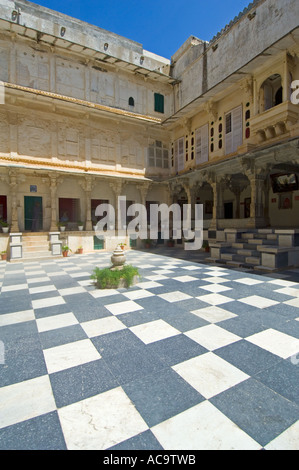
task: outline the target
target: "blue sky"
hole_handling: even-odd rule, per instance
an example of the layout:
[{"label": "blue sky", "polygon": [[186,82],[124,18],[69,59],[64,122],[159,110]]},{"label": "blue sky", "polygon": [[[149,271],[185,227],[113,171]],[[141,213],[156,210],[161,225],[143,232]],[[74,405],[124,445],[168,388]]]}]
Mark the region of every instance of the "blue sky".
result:
[{"label": "blue sky", "polygon": [[64,0],[38,0],[37,4],[82,20],[143,44],[144,49],[170,59],[189,36],[193,35],[203,40],[209,41],[216,34],[249,4],[251,0],[189,0],[185,1],[179,0],[88,0],[80,1]]}]

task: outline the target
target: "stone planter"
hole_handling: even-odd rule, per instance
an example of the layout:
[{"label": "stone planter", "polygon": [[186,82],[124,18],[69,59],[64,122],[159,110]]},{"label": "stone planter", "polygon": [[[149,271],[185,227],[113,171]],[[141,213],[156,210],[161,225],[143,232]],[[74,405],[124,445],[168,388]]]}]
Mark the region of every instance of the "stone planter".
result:
[{"label": "stone planter", "polygon": [[9,227],[2,227],[3,234],[4,233],[8,233],[9,231]]},{"label": "stone planter", "polygon": [[123,250],[120,248],[116,248],[113,253],[111,257],[111,261],[113,265],[114,269],[115,268],[121,269],[124,264],[125,264],[126,258],[126,257]]}]

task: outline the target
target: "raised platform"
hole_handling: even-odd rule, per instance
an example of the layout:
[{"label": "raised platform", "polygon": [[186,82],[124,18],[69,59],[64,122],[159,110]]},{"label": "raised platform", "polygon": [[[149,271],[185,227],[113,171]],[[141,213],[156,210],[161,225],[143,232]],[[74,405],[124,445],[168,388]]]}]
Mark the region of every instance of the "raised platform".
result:
[{"label": "raised platform", "polygon": [[299,266],[299,229],[282,229],[268,228],[266,229],[231,229],[223,230],[221,234],[217,232],[215,241],[211,240],[209,241],[211,257],[207,260],[211,262],[221,263],[236,267],[240,267],[253,268],[257,270],[268,270],[270,271]]}]

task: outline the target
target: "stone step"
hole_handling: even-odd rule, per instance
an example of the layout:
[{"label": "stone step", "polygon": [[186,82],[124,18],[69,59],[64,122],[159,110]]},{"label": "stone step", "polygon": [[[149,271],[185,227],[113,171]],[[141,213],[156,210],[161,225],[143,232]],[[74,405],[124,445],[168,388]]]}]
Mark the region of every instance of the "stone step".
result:
[{"label": "stone step", "polygon": [[28,259],[35,258],[33,259],[39,258],[47,258],[52,257],[52,255],[51,251],[35,251],[33,252],[23,252],[23,259]]},{"label": "stone step", "polygon": [[235,252],[239,255],[242,255],[251,257],[258,256],[259,254],[259,252],[255,250],[247,249],[239,249]]},{"label": "stone step", "polygon": [[24,252],[47,251],[49,251],[50,247],[48,242],[46,245],[42,245],[26,246],[23,245],[23,248]]},{"label": "stone step", "polygon": [[260,265],[261,261],[260,257],[254,257],[250,256],[252,257],[246,257],[245,260],[246,264],[251,265]]}]

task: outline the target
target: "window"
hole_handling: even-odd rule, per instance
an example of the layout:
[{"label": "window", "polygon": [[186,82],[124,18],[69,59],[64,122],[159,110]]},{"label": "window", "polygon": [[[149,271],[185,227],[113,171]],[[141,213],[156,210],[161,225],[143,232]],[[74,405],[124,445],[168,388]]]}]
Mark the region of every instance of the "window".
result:
[{"label": "window", "polygon": [[165,168],[169,168],[169,152],[167,147],[165,147],[161,141],[154,141],[156,142],[149,146],[148,151],[148,166],[151,167]]},{"label": "window", "polygon": [[128,105],[134,107],[135,103],[134,102],[134,98],[132,97],[130,97],[128,101]]},{"label": "window", "polygon": [[177,170],[177,171],[181,171],[184,170],[185,163],[184,160],[184,137],[181,138],[175,141],[175,159]]},{"label": "window", "polygon": [[203,163],[208,161],[209,152],[208,149],[209,142],[208,131],[208,124],[199,128],[195,131],[195,146],[196,164],[198,164]]},{"label": "window", "polygon": [[154,108],[155,112],[164,113],[164,96],[158,93],[155,93],[154,96]]},{"label": "window", "polygon": [[227,155],[231,153],[236,152],[237,148],[242,144],[242,106],[240,106],[227,113],[225,117],[225,151]]},{"label": "window", "polygon": [[282,92],[283,92],[282,87],[282,82],[280,74],[273,74],[265,80],[261,87],[260,92],[260,112],[267,111],[267,110],[282,103],[283,99]]}]

